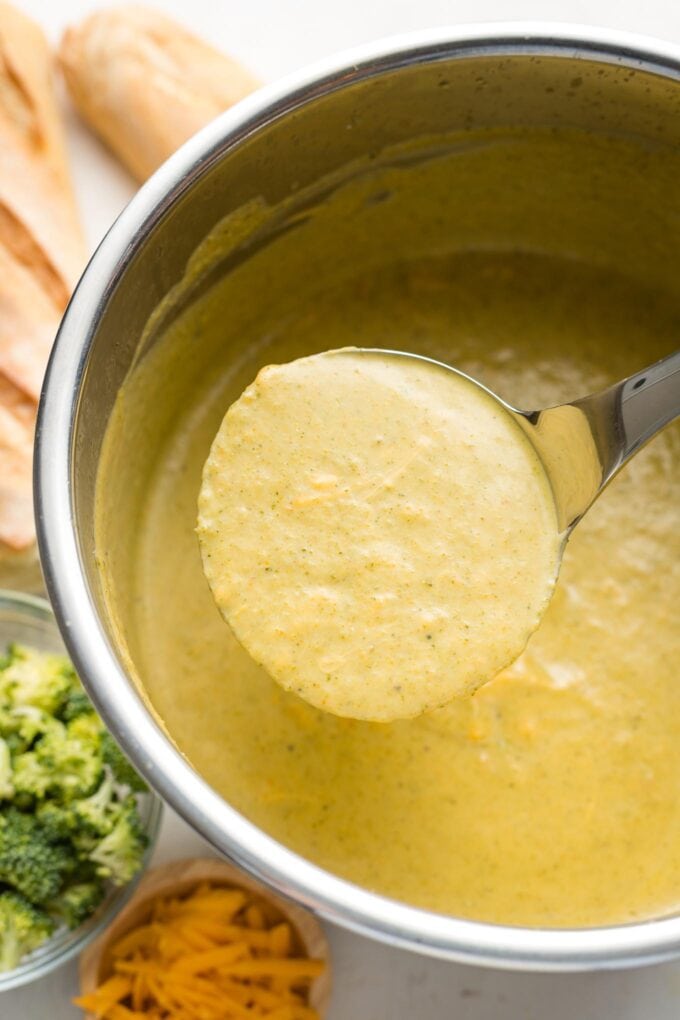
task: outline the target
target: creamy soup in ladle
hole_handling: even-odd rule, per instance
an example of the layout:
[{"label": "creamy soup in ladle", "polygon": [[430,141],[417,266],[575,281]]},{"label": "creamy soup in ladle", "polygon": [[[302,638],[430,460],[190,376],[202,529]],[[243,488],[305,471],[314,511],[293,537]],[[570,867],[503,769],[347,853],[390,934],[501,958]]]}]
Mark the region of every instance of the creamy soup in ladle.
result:
[{"label": "creamy soup in ladle", "polygon": [[205,572],[218,606],[243,646],[277,681],[317,707],[339,715],[382,721],[414,716],[474,690],[519,656],[549,599],[557,570],[560,542],[551,488],[536,453],[514,418],[483,388],[442,366],[421,359],[349,349],[329,352],[264,369],[226,414],[205,466],[200,496],[198,530]]}]

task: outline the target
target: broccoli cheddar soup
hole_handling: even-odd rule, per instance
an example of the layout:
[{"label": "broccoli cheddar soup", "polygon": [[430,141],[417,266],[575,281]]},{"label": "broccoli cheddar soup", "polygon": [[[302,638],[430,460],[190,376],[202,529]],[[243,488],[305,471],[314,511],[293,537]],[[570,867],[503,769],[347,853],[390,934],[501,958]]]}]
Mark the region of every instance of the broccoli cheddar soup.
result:
[{"label": "broccoli cheddar soup", "polygon": [[[521,656],[473,694],[413,718],[390,722],[360,721],[323,712],[278,684],[245,650],[221,617],[205,577],[195,525],[202,470],[225,412],[264,367],[341,347],[381,347],[421,353],[467,372],[516,407],[549,406],[604,387],[673,350],[680,332],[677,295],[646,276],[632,251],[624,274],[615,269],[618,244],[608,260],[598,255],[606,230],[574,254],[597,222],[598,208],[583,201],[569,217],[519,215],[516,194],[505,230],[542,228],[546,233],[543,246],[481,245],[452,251],[441,242],[465,227],[463,208],[441,234],[441,221],[467,157],[458,151],[455,168],[423,170],[410,198],[399,205],[400,170],[380,185],[381,202],[338,197],[335,212],[325,206],[209,286],[179,308],[171,325],[143,348],[117,400],[103,452],[96,538],[104,592],[128,668],[167,733],[196,770],[235,808],[281,843],[335,874],[398,900],[461,917],[522,925],[590,926],[664,915],[680,908],[680,693],[677,607],[680,603],[679,430],[668,428],[630,462],[592,507],[569,541],[551,602]],[[536,142],[567,202],[581,180],[583,150],[558,152],[553,136]],[[496,181],[475,161],[468,183],[493,196],[509,177],[502,164]],[[522,179],[521,154],[516,146],[512,166]],[[547,191],[534,187],[526,201],[541,201]],[[597,164],[597,147],[587,142],[588,157]],[[615,165],[628,166],[623,148]]]},{"label": "broccoli cheddar soup", "polygon": [[561,544],[552,490],[538,455],[514,417],[480,386],[438,364],[406,356],[348,349],[326,352],[263,370],[226,414],[206,462],[199,501],[198,532],[206,575],[219,608],[246,649],[277,681],[317,707],[342,716],[379,721],[415,716],[473,691],[520,655],[552,592]]}]

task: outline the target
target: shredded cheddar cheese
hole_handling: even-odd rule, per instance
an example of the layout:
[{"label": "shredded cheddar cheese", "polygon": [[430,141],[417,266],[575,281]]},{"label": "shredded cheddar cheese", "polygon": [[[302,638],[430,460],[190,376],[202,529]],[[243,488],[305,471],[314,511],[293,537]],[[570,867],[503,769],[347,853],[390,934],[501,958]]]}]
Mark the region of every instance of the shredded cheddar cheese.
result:
[{"label": "shredded cheddar cheese", "polygon": [[317,1011],[309,1005],[309,983],[323,972],[324,962],[299,955],[299,940],[289,924],[273,910],[244,890],[202,884],[186,897],[163,897],[154,901],[147,922],[131,930],[114,944],[110,952],[111,974],[96,990],[73,1001],[99,1020],[236,1020],[261,1016],[273,1020],[319,1020]]}]

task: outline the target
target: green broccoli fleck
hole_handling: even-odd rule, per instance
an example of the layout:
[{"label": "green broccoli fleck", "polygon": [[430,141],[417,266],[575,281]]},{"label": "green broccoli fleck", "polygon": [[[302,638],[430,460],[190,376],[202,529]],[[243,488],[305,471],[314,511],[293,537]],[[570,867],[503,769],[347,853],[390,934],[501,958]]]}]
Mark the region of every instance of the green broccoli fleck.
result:
[{"label": "green broccoli fleck", "polygon": [[104,763],[110,767],[117,782],[129,787],[132,792],[143,793],[148,791],[147,785],[131,764],[109,732],[104,729],[101,739],[101,746]]},{"label": "green broccoli fleck", "polygon": [[0,893],[0,971],[5,972],[14,969],[25,955],[39,947],[54,931],[54,923],[49,915],[32,904],[15,892],[8,890]]},{"label": "green broccoli fleck", "polygon": [[103,878],[110,878],[115,885],[122,885],[131,880],[142,865],[144,852],[149,842],[148,837],[141,826],[135,797],[130,795],[121,803],[118,817],[111,831],[98,842],[88,854],[89,859],[96,865],[96,873]]},{"label": "green broccoli fleck", "polygon": [[4,739],[0,736],[0,800],[7,800],[12,798],[15,792],[13,783],[10,747]]},{"label": "green broccoli fleck", "polygon": [[33,706],[51,714],[56,714],[68,697],[73,683],[73,670],[67,659],[62,656],[39,652],[16,644],[9,647],[10,662],[0,671],[0,700],[11,707],[24,706]]},{"label": "green broccoli fleck", "polygon": [[16,756],[14,760],[14,785],[18,793],[28,794],[40,799],[48,794],[65,800],[88,796],[98,787],[103,771],[99,734],[96,730],[82,726],[87,717],[80,717],[66,726],[55,720],[55,725],[44,736],[37,740],[32,750]]},{"label": "green broccoli fleck", "polygon": [[50,903],[50,910],[63,920],[70,929],[74,929],[93,914],[104,898],[105,894],[105,885],[101,879],[95,878],[88,881],[79,882],[66,886],[56,898]]},{"label": "green broccoli fleck", "polygon": [[10,808],[0,816],[0,881],[12,887],[33,903],[43,905],[56,895],[67,877],[74,869],[77,863],[72,849],[65,843],[54,843],[34,815],[22,813],[14,808]]}]

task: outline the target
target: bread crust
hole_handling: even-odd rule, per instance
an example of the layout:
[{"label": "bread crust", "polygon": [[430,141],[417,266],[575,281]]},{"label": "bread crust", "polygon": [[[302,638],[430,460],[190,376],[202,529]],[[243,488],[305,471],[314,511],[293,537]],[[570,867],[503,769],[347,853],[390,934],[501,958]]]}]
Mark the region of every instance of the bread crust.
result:
[{"label": "bread crust", "polygon": [[140,181],[145,179],[183,143],[212,119],[256,89],[261,83],[236,61],[220,52],[156,10],[135,6],[117,7],[97,12],[66,31],[61,44],[59,58],[69,92],[81,116]]},{"label": "bread crust", "polygon": [[36,587],[39,582],[32,503],[32,451],[36,412],[44,371],[60,318],[85,261],[85,248],[72,191],[63,133],[53,87],[51,51],[39,26],[8,3],[0,2],[0,585],[21,580],[24,586]]}]

